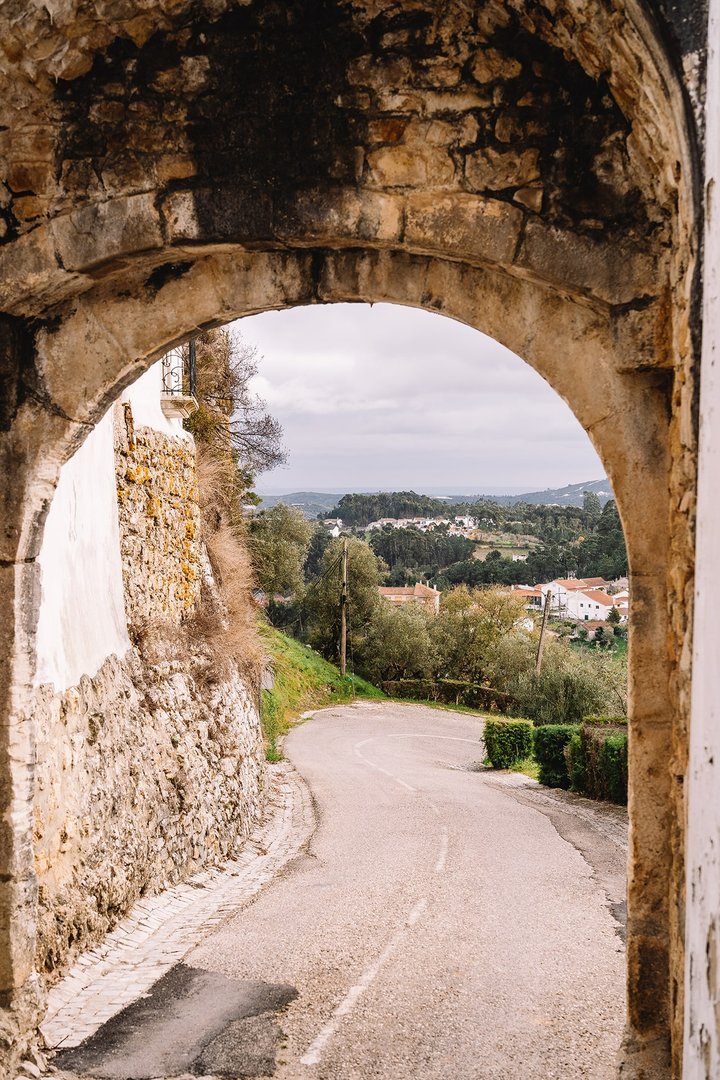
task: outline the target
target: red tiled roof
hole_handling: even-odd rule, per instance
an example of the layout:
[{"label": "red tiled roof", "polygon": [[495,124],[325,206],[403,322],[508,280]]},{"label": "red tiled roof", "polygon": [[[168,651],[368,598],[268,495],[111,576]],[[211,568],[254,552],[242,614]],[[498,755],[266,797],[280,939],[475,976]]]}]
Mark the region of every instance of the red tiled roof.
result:
[{"label": "red tiled roof", "polygon": [[594,602],[599,603],[605,606],[610,607],[614,606],[612,597],[602,591],[594,590],[583,590],[583,595],[589,598]]}]

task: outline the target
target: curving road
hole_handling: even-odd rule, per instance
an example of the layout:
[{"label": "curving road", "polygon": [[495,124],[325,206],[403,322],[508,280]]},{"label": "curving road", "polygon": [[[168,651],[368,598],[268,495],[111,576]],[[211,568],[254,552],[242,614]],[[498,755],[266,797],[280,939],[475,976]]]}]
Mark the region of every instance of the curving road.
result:
[{"label": "curving road", "polygon": [[624,1012],[624,954],[616,916],[621,912],[624,868],[622,811],[595,809],[583,800],[580,817],[573,812],[571,797],[545,795],[534,785],[476,770],[482,757],[479,721],[471,716],[414,707],[372,703],[323,711],[290,734],[284,750],[311,787],[319,821],[308,850],[249,907],[192,953],[187,963],[230,977],[282,984],[298,992],[276,1020],[282,1034],[277,1054],[278,1078],[455,1080],[612,1077]]},{"label": "curving road", "polygon": [[481,722],[473,716],[387,703],[368,703],[322,711],[287,737],[285,752],[308,783],[315,804],[317,827],[300,855],[239,911],[88,1039],[56,1059],[63,1067],[108,1080],[147,1080],[158,1077],[259,1077],[274,1074],[281,1080],[561,1080],[610,1078],[623,1023],[625,811],[541,788],[525,778],[482,771]]}]

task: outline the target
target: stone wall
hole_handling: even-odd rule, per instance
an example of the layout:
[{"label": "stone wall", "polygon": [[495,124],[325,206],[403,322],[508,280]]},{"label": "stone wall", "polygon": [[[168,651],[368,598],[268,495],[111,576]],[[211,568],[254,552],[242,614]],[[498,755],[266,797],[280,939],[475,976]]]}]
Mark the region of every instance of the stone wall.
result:
[{"label": "stone wall", "polygon": [[201,536],[194,444],[189,438],[168,436],[145,426],[135,431],[129,406],[119,405],[115,414],[115,454],[119,530],[126,614],[139,645],[121,657],[109,656],[96,673],[83,675],[78,685],[58,692],[50,683],[36,689],[32,712],[37,731],[34,813],[34,850],[39,893],[37,967],[50,980],[61,972],[75,953],[97,941],[145,892],[158,890],[229,856],[262,814],[265,781],[263,741],[256,701],[238,674],[218,673],[210,650],[188,632],[203,577],[211,573]]},{"label": "stone wall", "polygon": [[38,730],[34,837],[39,893],[37,968],[46,975],[58,974],[74,953],[96,941],[146,892],[156,891],[208,865],[223,861],[248,833],[261,814],[264,791],[263,745],[256,705],[239,680],[207,686],[202,663],[186,659],[146,663],[134,649],[122,659],[110,657],[94,678],[83,677],[78,686],[56,696],[50,686],[38,690],[35,714]]},{"label": "stone wall", "polygon": [[199,598],[203,563],[194,444],[184,439],[169,437],[145,426],[134,430],[131,405],[116,406],[115,444],[120,536],[127,620],[132,628],[158,622],[176,623],[193,609]]}]

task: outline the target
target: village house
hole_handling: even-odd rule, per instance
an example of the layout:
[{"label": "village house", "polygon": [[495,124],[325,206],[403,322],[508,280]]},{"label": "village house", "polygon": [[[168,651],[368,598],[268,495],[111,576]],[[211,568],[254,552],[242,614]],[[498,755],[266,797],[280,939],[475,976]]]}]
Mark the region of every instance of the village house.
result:
[{"label": "village house", "polygon": [[439,590],[421,583],[417,583],[413,586],[403,587],[378,587],[378,592],[383,599],[395,606],[402,606],[409,603],[418,603],[435,615],[439,614],[440,606],[440,594]]},{"label": "village house", "polygon": [[331,536],[336,539],[340,536],[343,523],[341,518],[333,518],[331,519],[324,519],[323,524],[330,533]]},{"label": "village house", "polygon": [[569,610],[569,599],[572,594],[590,589],[604,591],[609,584],[599,577],[588,579],[574,578],[558,579],[535,586],[542,591],[543,595],[550,594],[550,613],[561,618],[571,618],[578,617]]},{"label": "village house", "polygon": [[591,619],[606,621],[610,612],[615,605],[614,598],[601,590],[580,590],[567,593],[566,610],[566,618],[575,619],[581,621],[587,621]]},{"label": "village house", "polygon": [[515,595],[519,595],[524,599],[529,607],[538,609],[542,608],[543,602],[543,594],[539,586],[534,588],[520,585],[512,585],[511,590]]}]

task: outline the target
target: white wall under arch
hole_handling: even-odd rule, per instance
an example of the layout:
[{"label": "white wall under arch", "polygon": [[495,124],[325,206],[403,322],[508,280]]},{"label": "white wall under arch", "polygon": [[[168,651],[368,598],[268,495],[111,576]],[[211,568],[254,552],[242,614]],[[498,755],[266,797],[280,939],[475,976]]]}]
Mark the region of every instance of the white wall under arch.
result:
[{"label": "white wall under arch", "polygon": [[107,657],[114,653],[122,656],[129,648],[123,593],[113,442],[113,412],[111,408],[75,454],[62,468],[56,492],[48,514],[39,559],[41,570],[41,597],[37,636],[37,658],[36,685],[51,683],[59,693],[77,683],[83,674],[94,675]]}]

